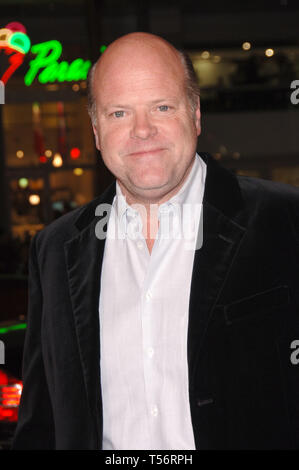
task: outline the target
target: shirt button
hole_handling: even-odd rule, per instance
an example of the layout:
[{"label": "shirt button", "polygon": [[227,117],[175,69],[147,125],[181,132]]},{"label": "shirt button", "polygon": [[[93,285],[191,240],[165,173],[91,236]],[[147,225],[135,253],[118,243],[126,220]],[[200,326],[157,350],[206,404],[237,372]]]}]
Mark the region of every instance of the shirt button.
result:
[{"label": "shirt button", "polygon": [[141,250],[143,248],[143,244],[142,241],[138,241],[137,243],[137,247]]},{"label": "shirt button", "polygon": [[154,349],[151,347],[150,346],[147,350],[147,354],[149,358],[152,358],[154,354]]},{"label": "shirt button", "polygon": [[146,299],[146,300],[148,303],[151,299],[152,297],[152,293],[149,289],[146,293],[146,297],[145,295]]},{"label": "shirt button", "polygon": [[134,209],[130,208],[128,208],[127,211],[127,216],[132,218],[135,219],[137,215],[136,211]]},{"label": "shirt button", "polygon": [[158,409],[156,405],[153,405],[151,408],[151,415],[155,417],[159,416],[158,415]]}]

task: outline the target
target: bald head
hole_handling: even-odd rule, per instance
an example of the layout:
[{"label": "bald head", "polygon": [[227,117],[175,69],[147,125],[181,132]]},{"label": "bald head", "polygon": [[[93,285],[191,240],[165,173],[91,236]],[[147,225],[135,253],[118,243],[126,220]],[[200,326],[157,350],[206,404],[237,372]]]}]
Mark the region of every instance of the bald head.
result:
[{"label": "bald head", "polygon": [[96,115],[97,103],[95,91],[103,87],[108,84],[112,76],[116,76],[122,70],[126,67],[136,70],[136,74],[139,70],[146,69],[150,63],[153,70],[158,69],[162,65],[168,72],[170,79],[175,79],[182,82],[190,102],[191,109],[193,112],[197,105],[199,96],[199,89],[196,75],[193,68],[192,62],[186,53],[179,51],[172,45],[161,37],[148,33],[138,32],[125,35],[119,38],[109,45],[90,71],[88,82],[88,110],[93,124],[96,125]]},{"label": "bald head", "polygon": [[139,32],[134,32],[121,37],[116,40],[109,45],[102,55],[98,63],[99,64],[103,65],[109,61],[118,60],[123,56],[124,60],[127,60],[134,57],[126,55],[129,54],[140,54],[145,56],[152,55],[160,56],[160,58],[165,60],[169,64],[180,63],[178,52],[169,42],[158,36],[149,33]]}]

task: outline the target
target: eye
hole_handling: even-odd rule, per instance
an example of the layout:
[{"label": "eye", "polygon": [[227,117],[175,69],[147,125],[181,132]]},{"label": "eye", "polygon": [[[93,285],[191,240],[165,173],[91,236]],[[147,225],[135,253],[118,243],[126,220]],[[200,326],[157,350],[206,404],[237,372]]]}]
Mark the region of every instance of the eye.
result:
[{"label": "eye", "polygon": [[167,105],[161,105],[157,108],[161,111],[164,112],[169,110],[169,106]]},{"label": "eye", "polygon": [[119,118],[124,116],[124,111],[115,111],[113,114],[114,117]]}]

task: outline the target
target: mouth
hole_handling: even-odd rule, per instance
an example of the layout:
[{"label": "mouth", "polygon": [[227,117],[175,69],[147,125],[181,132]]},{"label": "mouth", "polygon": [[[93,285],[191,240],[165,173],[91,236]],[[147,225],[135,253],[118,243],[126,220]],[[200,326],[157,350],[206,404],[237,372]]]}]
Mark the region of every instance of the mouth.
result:
[{"label": "mouth", "polygon": [[129,153],[129,156],[137,157],[150,155],[154,155],[162,151],[164,149],[162,148],[157,148],[159,149],[142,150],[135,152]]}]

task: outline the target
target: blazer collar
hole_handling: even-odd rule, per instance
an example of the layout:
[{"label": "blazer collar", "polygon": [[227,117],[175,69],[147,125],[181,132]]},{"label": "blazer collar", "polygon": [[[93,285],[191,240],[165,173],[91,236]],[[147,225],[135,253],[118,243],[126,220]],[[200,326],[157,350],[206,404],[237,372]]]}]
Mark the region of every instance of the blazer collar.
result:
[{"label": "blazer collar", "polygon": [[228,217],[233,218],[242,208],[244,204],[242,195],[238,181],[235,175],[230,171],[221,166],[207,153],[201,153],[200,155],[207,165],[207,170],[204,195],[204,202],[207,203]]},{"label": "blazer collar", "polygon": [[79,215],[75,222],[75,224],[78,230],[81,231],[91,224],[96,223],[95,214],[96,208],[101,204],[106,204],[111,205],[113,201],[116,191],[116,181],[114,181],[100,196],[92,201],[88,204],[87,204]]}]

